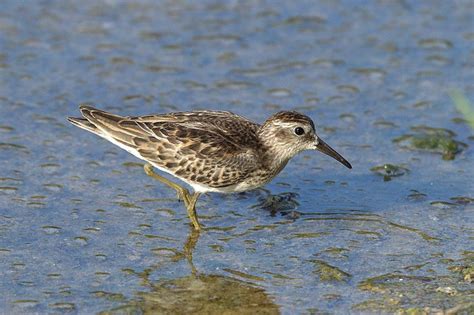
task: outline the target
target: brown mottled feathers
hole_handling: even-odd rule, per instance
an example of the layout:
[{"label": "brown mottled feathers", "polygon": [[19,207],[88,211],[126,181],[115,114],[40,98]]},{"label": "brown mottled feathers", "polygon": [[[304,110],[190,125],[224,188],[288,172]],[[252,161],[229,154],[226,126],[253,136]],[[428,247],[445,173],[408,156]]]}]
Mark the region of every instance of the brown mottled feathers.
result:
[{"label": "brown mottled feathers", "polygon": [[124,117],[108,113],[89,106],[81,106],[80,110],[84,118],[68,118],[71,122],[77,126],[92,132],[117,144],[138,157],[147,161],[159,168],[165,169],[176,176],[198,184],[216,188],[229,186],[239,183],[260,167],[256,153],[252,148],[259,147],[259,140],[256,133],[260,126],[253,122],[230,112],[216,111],[204,111],[182,112],[160,115],[152,115],[133,117]]}]

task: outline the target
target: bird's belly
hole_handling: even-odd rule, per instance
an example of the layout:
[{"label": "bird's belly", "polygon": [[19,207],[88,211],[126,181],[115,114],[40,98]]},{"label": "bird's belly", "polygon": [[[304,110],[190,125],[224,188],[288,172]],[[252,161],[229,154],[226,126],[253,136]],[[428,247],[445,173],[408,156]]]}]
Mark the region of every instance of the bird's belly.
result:
[{"label": "bird's belly", "polygon": [[242,181],[228,186],[220,187],[214,187],[197,183],[189,183],[193,188],[197,192],[203,192],[201,193],[209,192],[228,193],[241,192],[255,189],[260,187],[271,181],[278,173],[258,172],[249,176]]},{"label": "bird's belly", "polygon": [[205,185],[194,183],[190,183],[190,184],[196,192],[200,192],[203,193],[207,192],[228,193],[241,192],[250,190],[255,189],[264,185],[267,182],[256,183],[242,182],[237,184],[221,187],[213,187]]}]

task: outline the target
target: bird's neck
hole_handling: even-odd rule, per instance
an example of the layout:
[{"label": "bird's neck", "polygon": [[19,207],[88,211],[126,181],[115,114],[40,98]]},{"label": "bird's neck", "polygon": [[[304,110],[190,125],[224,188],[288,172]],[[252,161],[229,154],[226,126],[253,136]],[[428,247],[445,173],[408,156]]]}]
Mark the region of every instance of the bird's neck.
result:
[{"label": "bird's neck", "polygon": [[259,140],[261,147],[260,153],[262,157],[263,166],[270,171],[275,174],[279,173],[286,165],[291,157],[295,154],[289,151],[290,147],[286,144],[279,141],[271,127],[264,124],[260,129],[258,133]]},{"label": "bird's neck", "polygon": [[281,150],[281,149],[273,146],[263,145],[261,152],[263,159],[264,167],[271,171],[273,173],[278,174],[286,165],[291,157],[286,154],[285,150]]}]

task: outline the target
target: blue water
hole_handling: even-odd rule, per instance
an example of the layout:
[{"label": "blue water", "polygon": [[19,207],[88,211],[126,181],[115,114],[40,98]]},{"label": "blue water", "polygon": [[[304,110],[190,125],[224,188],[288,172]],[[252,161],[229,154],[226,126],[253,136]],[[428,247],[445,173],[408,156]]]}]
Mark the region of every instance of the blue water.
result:
[{"label": "blue water", "polygon": [[[474,103],[474,6],[472,1],[389,2],[331,1],[225,1],[103,1],[3,1],[0,16],[0,222],[0,313],[97,313],[106,310],[215,313],[254,310],[270,313],[305,313],[392,312],[417,307],[437,310],[468,306],[472,284],[452,267],[473,265],[473,132],[454,105],[449,93],[457,90]],[[69,125],[66,116],[77,116],[81,102],[124,115],[135,115],[199,109],[230,110],[259,122],[280,109],[294,109],[313,117],[319,135],[352,163],[352,171],[318,152],[305,152],[294,158],[278,177],[263,190],[233,195],[206,194],[198,201],[198,213],[206,229],[197,236],[191,232],[183,203],[178,201],[174,192],[144,174],[139,160],[102,139]],[[455,140],[466,144],[453,160],[443,160],[440,154],[402,148],[391,140],[415,132],[410,128],[422,125],[453,130]],[[410,171],[387,182],[369,169],[388,163],[403,166]],[[367,289],[364,280],[388,274],[395,275],[397,285]],[[446,287],[455,288],[456,294],[443,293]],[[330,273],[321,261],[335,268]]]}]

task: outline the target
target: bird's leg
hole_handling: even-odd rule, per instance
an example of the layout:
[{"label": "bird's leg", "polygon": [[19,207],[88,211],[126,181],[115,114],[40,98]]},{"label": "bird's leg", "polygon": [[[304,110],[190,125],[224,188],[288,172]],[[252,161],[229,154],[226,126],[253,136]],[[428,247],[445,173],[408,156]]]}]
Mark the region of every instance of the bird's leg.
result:
[{"label": "bird's leg", "polygon": [[189,217],[193,225],[195,230],[200,231],[201,227],[199,223],[195,207],[197,201],[200,195],[200,193],[195,192],[190,198],[188,201],[185,201],[186,206],[188,214]]},{"label": "bird's leg", "polygon": [[187,209],[188,215],[193,225],[195,230],[200,231],[201,227],[198,220],[196,211],[195,206],[198,199],[201,193],[195,193],[191,195],[187,189],[175,183],[168,179],[157,174],[153,171],[153,167],[149,164],[145,164],[144,169],[145,173],[149,176],[159,181],[176,190],[179,198],[183,200]]},{"label": "bird's leg", "polygon": [[170,180],[155,173],[153,169],[153,166],[149,164],[145,164],[144,166],[144,170],[147,175],[159,181],[176,190],[179,199],[184,201],[186,205],[188,203],[191,197],[189,191],[185,188],[175,183]]}]

